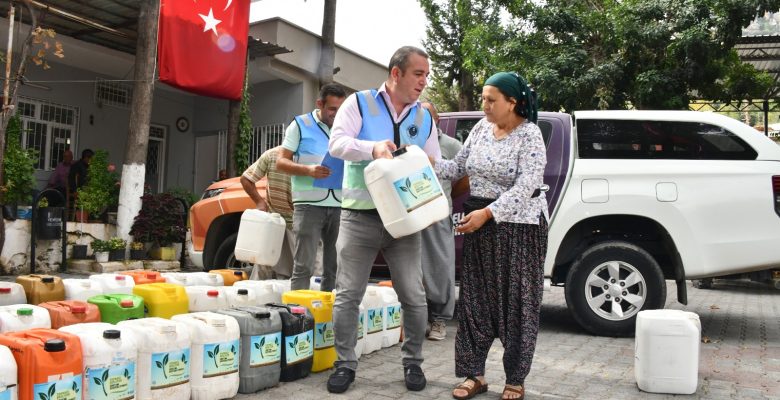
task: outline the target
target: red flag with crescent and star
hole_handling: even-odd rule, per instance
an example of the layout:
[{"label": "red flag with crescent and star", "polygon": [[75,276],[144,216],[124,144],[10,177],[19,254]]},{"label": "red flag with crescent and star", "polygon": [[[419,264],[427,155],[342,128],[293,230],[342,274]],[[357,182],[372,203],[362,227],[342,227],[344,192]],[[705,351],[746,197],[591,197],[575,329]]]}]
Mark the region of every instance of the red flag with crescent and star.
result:
[{"label": "red flag with crescent and star", "polygon": [[161,0],[158,43],[159,77],[160,81],[184,90],[206,96],[237,100],[241,99],[245,74],[249,21],[250,0]]}]

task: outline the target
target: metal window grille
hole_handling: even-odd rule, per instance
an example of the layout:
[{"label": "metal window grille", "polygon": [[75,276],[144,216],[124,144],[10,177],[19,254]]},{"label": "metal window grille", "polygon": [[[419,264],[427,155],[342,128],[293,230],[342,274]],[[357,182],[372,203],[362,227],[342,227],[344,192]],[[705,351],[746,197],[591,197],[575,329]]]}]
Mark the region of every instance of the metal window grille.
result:
[{"label": "metal window grille", "polygon": [[21,136],[23,148],[34,149],[38,151],[38,159],[35,165],[36,169],[45,171],[52,170],[63,160],[64,151],[69,148],[74,150],[77,132],[79,112],[78,108],[42,100],[26,98],[20,98],[18,107],[24,130]]},{"label": "metal window grille", "polygon": [[[252,128],[252,138],[250,142],[250,149],[248,157],[248,164],[252,164],[267,150],[278,146],[283,143],[286,126],[282,123],[259,126]],[[218,148],[217,173],[222,169],[225,169],[227,165],[227,131],[218,131]],[[237,171],[240,173],[244,171]]]},{"label": "metal window grille", "polygon": [[132,88],[126,83],[109,81],[98,78],[95,81],[95,85],[94,100],[97,104],[113,106],[118,108],[129,109],[132,97]]}]

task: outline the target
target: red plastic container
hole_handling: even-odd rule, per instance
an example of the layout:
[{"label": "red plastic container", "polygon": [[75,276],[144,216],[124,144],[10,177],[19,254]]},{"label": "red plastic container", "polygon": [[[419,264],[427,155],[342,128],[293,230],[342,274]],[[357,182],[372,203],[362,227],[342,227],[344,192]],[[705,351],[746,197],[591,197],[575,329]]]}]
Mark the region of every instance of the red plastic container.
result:
[{"label": "red plastic container", "polygon": [[159,272],[155,271],[145,270],[132,270],[128,271],[123,271],[118,273],[120,274],[127,275],[133,278],[135,285],[147,284],[152,283],[164,283],[166,282],[165,278],[161,276]]},{"label": "red plastic container", "polygon": [[81,301],[71,300],[57,301],[42,303],[38,306],[48,309],[50,316],[52,329],[57,329],[64,326],[80,323],[97,322],[101,322],[99,309],[96,305]]}]

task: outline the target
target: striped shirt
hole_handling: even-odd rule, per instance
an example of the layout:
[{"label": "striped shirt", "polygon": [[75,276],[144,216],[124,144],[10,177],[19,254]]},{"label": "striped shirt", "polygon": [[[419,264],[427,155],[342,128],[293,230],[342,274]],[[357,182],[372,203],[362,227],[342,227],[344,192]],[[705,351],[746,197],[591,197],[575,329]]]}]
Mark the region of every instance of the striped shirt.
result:
[{"label": "striped shirt", "polygon": [[288,228],[292,228],[293,214],[293,206],[291,192],[291,184],[290,175],[284,172],[277,170],[276,166],[277,156],[280,147],[275,147],[264,152],[256,162],[246,169],[242,176],[254,183],[267,176],[268,180],[266,198],[269,207],[269,211],[278,213],[285,219]]}]

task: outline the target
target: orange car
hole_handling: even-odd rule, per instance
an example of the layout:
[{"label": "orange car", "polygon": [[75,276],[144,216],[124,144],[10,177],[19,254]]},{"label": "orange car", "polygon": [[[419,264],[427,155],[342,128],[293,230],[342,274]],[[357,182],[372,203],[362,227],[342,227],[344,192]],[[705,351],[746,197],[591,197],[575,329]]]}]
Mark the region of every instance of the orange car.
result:
[{"label": "orange car", "polygon": [[[241,266],[242,263],[234,259],[234,250],[241,216],[244,210],[255,207],[254,203],[244,190],[240,182],[240,176],[212,183],[204,192],[200,200],[190,208],[190,221],[191,243],[188,251],[194,264],[207,270]],[[266,184],[267,180],[263,177],[256,185],[261,196],[266,198]]]}]

